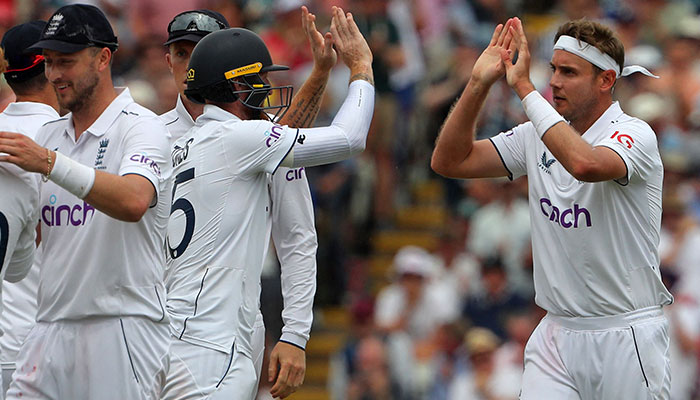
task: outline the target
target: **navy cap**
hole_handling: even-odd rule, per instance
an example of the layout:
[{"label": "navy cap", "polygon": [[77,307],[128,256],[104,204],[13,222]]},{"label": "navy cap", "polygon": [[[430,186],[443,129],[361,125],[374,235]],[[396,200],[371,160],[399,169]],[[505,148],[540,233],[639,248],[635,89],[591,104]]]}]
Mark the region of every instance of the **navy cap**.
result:
[{"label": "navy cap", "polygon": [[205,36],[212,32],[228,28],[230,27],[228,22],[223,15],[215,11],[203,9],[182,12],[175,16],[168,26],[168,38],[164,45],[168,45],[174,42],[185,40],[197,43]]},{"label": "navy cap", "polygon": [[59,8],[49,20],[41,36],[40,40],[30,48],[35,49],[46,49],[58,51],[64,53],[73,53],[89,47],[106,47],[114,52],[118,47],[118,42],[111,25],[102,11],[95,6],[83,4],[74,4]]},{"label": "navy cap", "polygon": [[44,72],[44,60],[39,51],[28,51],[28,48],[39,39],[47,22],[37,20],[18,25],[8,30],[3,37],[0,46],[3,50],[5,59],[8,63],[8,67],[5,71],[5,77],[8,82],[22,82],[34,77]]}]

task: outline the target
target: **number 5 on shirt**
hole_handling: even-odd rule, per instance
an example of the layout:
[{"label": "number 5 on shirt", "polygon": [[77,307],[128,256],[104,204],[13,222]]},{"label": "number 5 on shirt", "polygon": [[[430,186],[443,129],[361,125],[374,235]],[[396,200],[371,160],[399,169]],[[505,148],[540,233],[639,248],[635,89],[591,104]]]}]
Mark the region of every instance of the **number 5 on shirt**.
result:
[{"label": "number 5 on shirt", "polygon": [[193,235],[195,224],[195,214],[193,206],[191,202],[184,198],[180,198],[175,201],[175,196],[178,184],[184,183],[195,178],[195,171],[193,167],[178,174],[175,179],[172,194],[173,201],[170,213],[171,217],[176,210],[182,210],[184,213],[186,221],[185,232],[179,245],[175,248],[171,247],[169,236],[167,240],[169,252],[172,258],[175,259],[181,256],[189,245]]}]

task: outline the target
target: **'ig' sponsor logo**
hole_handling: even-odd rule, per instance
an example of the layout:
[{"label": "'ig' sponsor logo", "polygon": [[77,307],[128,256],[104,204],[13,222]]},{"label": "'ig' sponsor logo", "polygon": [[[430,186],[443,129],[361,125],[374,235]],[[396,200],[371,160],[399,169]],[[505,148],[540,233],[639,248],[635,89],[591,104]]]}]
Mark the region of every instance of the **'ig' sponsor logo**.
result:
[{"label": "'ig' sponsor logo", "polygon": [[591,216],[587,208],[581,207],[575,202],[573,209],[569,208],[561,210],[556,206],[552,205],[551,201],[547,198],[540,198],[540,205],[543,215],[553,222],[558,224],[565,229],[574,228],[579,228],[580,217],[584,218],[583,222],[585,222],[585,227],[591,227]]},{"label": "'ig' sponsor logo", "polygon": [[95,208],[83,201],[82,204],[76,204],[72,205],[64,204],[56,205],[57,197],[52,194],[49,198],[49,205],[44,206],[41,211],[41,217],[43,222],[48,226],[83,226],[91,220],[95,212]]}]

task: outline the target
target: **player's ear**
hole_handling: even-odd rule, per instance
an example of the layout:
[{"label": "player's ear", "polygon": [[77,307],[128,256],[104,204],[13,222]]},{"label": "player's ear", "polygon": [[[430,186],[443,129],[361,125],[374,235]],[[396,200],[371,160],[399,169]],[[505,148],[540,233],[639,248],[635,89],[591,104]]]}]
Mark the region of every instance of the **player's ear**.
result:
[{"label": "player's ear", "polygon": [[599,74],[600,86],[601,91],[605,92],[612,91],[614,86],[616,82],[616,73],[612,70],[603,71]]}]

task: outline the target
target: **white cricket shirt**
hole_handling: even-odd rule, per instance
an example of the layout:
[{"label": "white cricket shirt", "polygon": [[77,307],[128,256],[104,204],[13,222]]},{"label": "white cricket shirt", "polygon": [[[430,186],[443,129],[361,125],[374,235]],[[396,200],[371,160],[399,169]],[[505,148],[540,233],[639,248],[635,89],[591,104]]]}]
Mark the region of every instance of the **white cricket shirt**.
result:
[{"label": "white cricket shirt", "polygon": [[[39,277],[40,251],[36,251],[33,265],[25,278],[15,284],[7,281],[2,281],[2,313],[0,317],[0,329],[5,333],[0,339],[0,364],[11,363],[13,366],[20,346],[30,329],[34,326],[37,308],[37,293]],[[55,109],[43,103],[29,102],[11,102],[0,116],[0,131],[20,132],[35,140],[39,128],[47,122],[60,118]],[[34,201],[37,207],[39,203],[39,183],[36,174],[22,173],[32,177],[37,182],[37,190],[32,199],[28,199],[30,203]],[[38,223],[38,210],[34,227]]]},{"label": "white cricket shirt", "polygon": [[528,175],[536,303],[552,314],[567,316],[602,316],[619,314],[650,306],[670,304],[673,298],[661,281],[658,252],[661,211],[663,168],[654,132],[645,122],[624,114],[616,101],[604,113],[581,137],[592,145],[608,147],[621,156],[627,168],[627,177],[621,181],[608,181],[592,183],[578,181],[555,159],[538,136],[531,122],[520,125],[491,139],[512,177]]},{"label": "white cricket shirt", "polygon": [[[304,167],[293,169],[280,166],[275,174],[268,176],[269,191],[272,204],[272,238],[280,265],[284,306],[282,314],[284,325],[280,339],[304,348],[309,338],[313,319],[313,302],[316,289],[316,277],[317,269],[316,260],[317,240],[312,199]],[[194,122],[184,106],[182,99],[178,94],[177,107],[159,116],[170,132],[172,142],[183,136],[194,126]],[[258,319],[262,322],[262,315],[258,307]]]},{"label": "white cricket shirt", "polygon": [[134,102],[128,89],[120,89],[119,94],[92,125],[76,141],[71,114],[45,125],[39,132],[37,142],[50,149],[55,149],[75,161],[115,175],[137,174],[149,180],[154,187],[157,195],[156,203],[135,223],[121,221],[108,216],[50,181],[42,187],[41,208],[42,249],[45,255],[40,277],[37,321],[73,320],[99,316],[141,316],[156,321],[168,321],[164,306],[165,296],[163,280],[165,259],[163,245],[171,198],[169,151],[169,135],[164,125],[155,114]]},{"label": "white cricket shirt", "polygon": [[268,189],[268,174],[273,173],[291,149],[298,131],[261,120],[244,121],[216,106],[206,105],[194,128],[175,142],[171,156],[174,180],[173,191],[173,211],[169,220],[166,246],[169,260],[166,282],[168,293],[167,306],[171,319],[171,332],[183,341],[228,353],[234,347],[250,357],[252,332],[259,306],[260,276],[265,252],[270,235],[271,207]]},{"label": "white cricket shirt", "polygon": [[171,136],[171,143],[174,142],[185,134],[190,128],[194,126],[194,121],[183,104],[181,96],[178,94],[176,105],[176,107],[160,116],[161,121],[165,124]]}]

